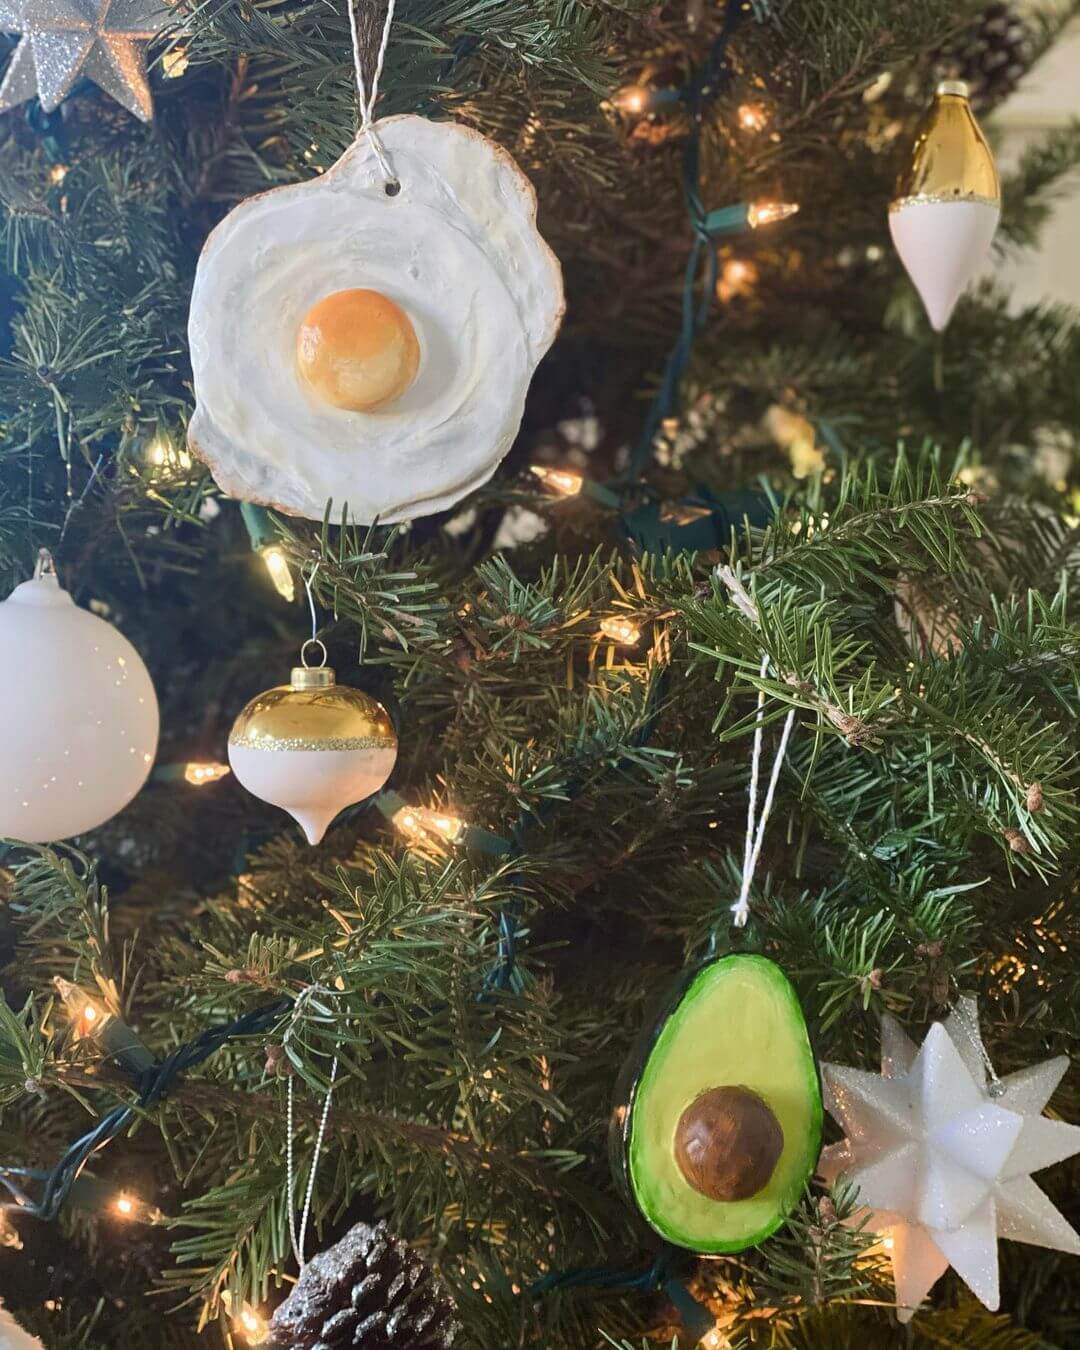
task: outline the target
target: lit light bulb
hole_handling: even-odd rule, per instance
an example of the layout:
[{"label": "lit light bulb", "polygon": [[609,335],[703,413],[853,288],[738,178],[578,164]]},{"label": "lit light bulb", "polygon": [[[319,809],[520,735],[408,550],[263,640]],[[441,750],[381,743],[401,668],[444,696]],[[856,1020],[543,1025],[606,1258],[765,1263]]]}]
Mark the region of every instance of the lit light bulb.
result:
[{"label": "lit light bulb", "polygon": [[186,448],[177,449],[165,436],[157,435],[149,442],[145,451],[145,460],[152,469],[161,470],[167,473],[177,471],[186,472],[193,467],[192,457]]},{"label": "lit light bulb", "polygon": [[738,122],[741,129],[750,132],[759,132],[765,129],[769,121],[769,111],[763,103],[748,103],[740,105],[737,111]]},{"label": "lit light bulb", "polygon": [[632,115],[639,115],[647,110],[650,98],[649,90],[642,85],[632,85],[624,87],[617,92],[613,101],[616,108],[621,112]]},{"label": "lit light bulb", "polygon": [[394,826],[407,837],[415,841],[420,841],[433,834],[451,844],[459,843],[464,836],[467,828],[466,822],[450,814],[421,807],[407,807],[400,808],[392,817]]},{"label": "lit light bulb", "polygon": [[555,469],[540,465],[531,465],[530,472],[535,476],[547,487],[559,495],[566,496],[573,496],[580,493],[584,484],[583,476],[571,470]]},{"label": "lit light bulb", "polygon": [[144,1203],[141,1199],[129,1192],[122,1192],[115,1197],[112,1203],[112,1209],[115,1214],[126,1221],[137,1222],[152,1224],[161,1222],[164,1217],[162,1211],[155,1206]]},{"label": "lit light bulb", "polygon": [[193,762],[187,764],[184,771],[184,778],[187,783],[196,786],[203,786],[218,781],[229,774],[231,770],[228,765],[219,763],[197,763]]},{"label": "lit light bulb", "polygon": [[758,270],[756,264],[746,259],[729,259],[724,264],[717,286],[717,297],[725,303],[738,296],[745,295],[752,291],[758,279]]},{"label": "lit light bulb", "polygon": [[719,1327],[714,1327],[699,1341],[699,1350],[730,1350],[730,1341]]},{"label": "lit light bulb", "polygon": [[275,544],[260,549],[259,551],[274,586],[280,596],[289,603],[293,602],[296,594],[293,576],[284,552],[280,546]]},{"label": "lit light bulb", "polygon": [[641,640],[641,630],[632,620],[620,615],[607,616],[601,621],[600,630],[604,636],[621,645],[632,646]]},{"label": "lit light bulb", "polygon": [[263,1343],[269,1336],[269,1323],[257,1310],[245,1301],[235,1319],[236,1328],[249,1344],[256,1345]]},{"label": "lit light bulb", "polygon": [[69,170],[67,165],[58,163],[51,166],[48,173],[48,180],[51,186],[58,186],[62,184]]},{"label": "lit light bulb", "polygon": [[189,57],[186,47],[178,46],[165,53],[161,62],[165,78],[178,78],[186,72],[189,64]]},{"label": "lit light bulb", "polygon": [[753,229],[785,220],[797,213],[800,208],[798,203],[763,201],[750,204],[747,214],[748,222]]},{"label": "lit light bulb", "polygon": [[110,1014],[81,988],[71,983],[62,977],[56,976],[53,983],[67,1010],[78,1038],[99,1035],[110,1019]]}]

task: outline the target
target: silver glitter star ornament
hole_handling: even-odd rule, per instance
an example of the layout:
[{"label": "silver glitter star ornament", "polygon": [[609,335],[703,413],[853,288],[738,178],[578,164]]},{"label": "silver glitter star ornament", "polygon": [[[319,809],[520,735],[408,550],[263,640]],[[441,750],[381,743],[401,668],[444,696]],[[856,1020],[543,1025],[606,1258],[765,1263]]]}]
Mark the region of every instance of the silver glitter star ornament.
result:
[{"label": "silver glitter star ornament", "polygon": [[946,1021],[934,1024],[918,1049],[891,1016],[882,1020],[882,1076],[838,1065],[822,1065],[826,1106],[848,1137],[823,1151],[819,1170],[829,1181],[842,1174],[858,1186],[869,1231],[879,1233],[891,1254],[900,1322],[908,1322],[928,1292],[950,1265],[988,1309],[996,1310],[999,1302],[997,1240],[1007,1238],[1080,1255],[1080,1238],[1029,1175],[1080,1152],[1080,1128],[1044,1117],[1041,1112],[1070,1064],[1064,1055],[999,1079],[993,1074],[979,1034],[975,999],[962,999]]},{"label": "silver glitter star ornament", "polygon": [[0,88],[0,113],[36,95],[46,111],[51,112],[62,102],[80,76],[90,79],[140,120],[149,121],[154,113],[145,67],[145,56],[139,44],[157,35],[169,17],[165,0],[0,0],[0,31],[22,34]]}]

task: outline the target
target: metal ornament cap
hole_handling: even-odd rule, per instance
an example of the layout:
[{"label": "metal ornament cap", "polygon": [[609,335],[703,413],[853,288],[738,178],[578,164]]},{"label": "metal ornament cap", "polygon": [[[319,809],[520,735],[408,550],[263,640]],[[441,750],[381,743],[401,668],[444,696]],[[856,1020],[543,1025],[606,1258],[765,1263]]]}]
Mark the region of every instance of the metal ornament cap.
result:
[{"label": "metal ornament cap", "polygon": [[237,779],[254,795],[288,812],[300,824],[310,844],[317,844],[336,815],[346,806],[365,799],[384,785],[396,761],[397,738],[387,710],[374,698],[360,690],[337,684],[334,671],[327,667],[294,667],[289,684],[271,688],[252,699],[238,716],[229,735],[228,758]]},{"label": "metal ornament cap", "polygon": [[933,328],[941,332],[947,325],[958,298],[985,261],[1000,217],[1001,191],[995,160],[968,102],[966,85],[961,81],[944,81],[938,87],[934,101],[916,134],[910,162],[898,180],[896,195],[889,208],[890,232],[899,255],[922,300]]}]

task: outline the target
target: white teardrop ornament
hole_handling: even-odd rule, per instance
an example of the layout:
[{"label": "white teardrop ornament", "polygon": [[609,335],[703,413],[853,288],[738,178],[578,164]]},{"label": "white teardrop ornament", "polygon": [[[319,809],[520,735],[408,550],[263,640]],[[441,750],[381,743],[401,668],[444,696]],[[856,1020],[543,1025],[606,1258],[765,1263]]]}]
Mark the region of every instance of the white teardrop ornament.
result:
[{"label": "white teardrop ornament", "polygon": [[939,85],[933,104],[917,133],[911,163],[898,183],[897,194],[889,209],[890,232],[898,254],[921,297],[932,327],[939,332],[947,326],[959,297],[984,264],[1000,218],[1000,184],[992,153],[971,111],[965,83],[947,80]]}]

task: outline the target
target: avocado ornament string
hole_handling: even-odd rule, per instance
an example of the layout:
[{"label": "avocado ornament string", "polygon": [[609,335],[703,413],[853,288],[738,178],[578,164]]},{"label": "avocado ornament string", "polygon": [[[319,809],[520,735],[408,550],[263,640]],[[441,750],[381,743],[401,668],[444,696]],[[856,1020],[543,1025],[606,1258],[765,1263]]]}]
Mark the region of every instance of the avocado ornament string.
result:
[{"label": "avocado ornament string", "polygon": [[[780,741],[772,766],[767,790],[759,819],[757,815],[758,792],[762,754],[765,691],[759,687],[752,754],[746,831],[739,898],[731,908],[733,927],[744,928],[750,913],[749,896],[776,790],[794,721],[795,709],[791,708],[785,718]],[[767,676],[770,660],[766,653],[761,660],[759,675],[763,679]],[[716,944],[716,936],[714,932],[713,949]]]}]

